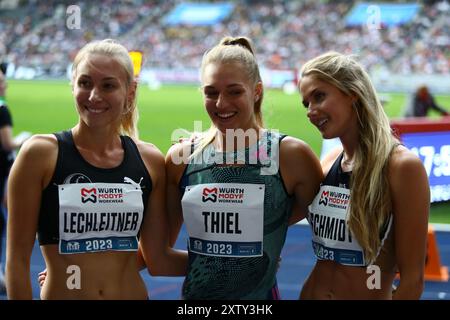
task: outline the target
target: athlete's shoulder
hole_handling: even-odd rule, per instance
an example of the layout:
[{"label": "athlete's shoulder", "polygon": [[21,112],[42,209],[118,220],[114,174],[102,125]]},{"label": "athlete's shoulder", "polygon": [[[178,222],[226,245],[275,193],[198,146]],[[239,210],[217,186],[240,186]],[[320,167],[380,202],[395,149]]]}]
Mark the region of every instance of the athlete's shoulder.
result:
[{"label": "athlete's shoulder", "polygon": [[280,168],[286,180],[292,179],[296,184],[306,182],[314,184],[323,178],[319,160],[308,144],[301,140],[293,137],[286,137],[282,142],[280,148]]},{"label": "athlete's shoulder", "polygon": [[135,142],[138,149],[147,171],[151,177],[152,183],[154,188],[162,182],[165,182],[165,168],[164,157],[162,153],[154,144],[140,140],[132,140]]},{"label": "athlete's shoulder", "polygon": [[132,140],[135,142],[141,156],[144,160],[147,163],[152,164],[158,166],[164,165],[164,156],[162,152],[154,144],[140,140]]},{"label": "athlete's shoulder", "polygon": [[37,134],[32,136],[26,141],[25,141],[20,150],[20,154],[23,154],[29,156],[40,156],[52,153],[58,148],[58,142],[56,136],[52,134]]},{"label": "athlete's shoulder", "polygon": [[51,134],[37,134],[25,141],[21,148],[17,158],[16,158],[14,166],[21,169],[17,171],[24,172],[32,169],[35,177],[38,178],[38,171],[44,174],[53,172],[58,156],[58,142],[56,137]]},{"label": "athlete's shoulder", "polygon": [[172,145],[169,149],[166,156],[166,163],[169,164],[177,166],[180,165],[186,164],[189,162],[189,158],[191,155],[192,148],[193,142],[190,140],[184,140],[186,141],[179,142]]},{"label": "athlete's shoulder", "polygon": [[164,159],[164,156],[160,149],[152,143],[141,140],[132,140],[135,142],[138,149],[142,157],[148,157],[154,160],[158,160],[162,158]]},{"label": "athlete's shoulder", "polygon": [[280,147],[280,157],[285,157],[289,158],[294,157],[299,157],[301,158],[306,157],[310,157],[315,156],[311,148],[307,143],[300,139],[290,136],[286,136],[281,140]]},{"label": "athlete's shoulder", "polygon": [[412,175],[426,172],[422,162],[418,156],[404,146],[399,144],[392,152],[391,156],[389,160],[389,170],[391,178],[402,180],[405,176]]},{"label": "athlete's shoulder", "polygon": [[286,135],[279,135],[284,137],[281,141],[281,145],[282,145],[289,148],[309,148],[309,146],[307,143],[300,139],[296,138],[292,136]]}]

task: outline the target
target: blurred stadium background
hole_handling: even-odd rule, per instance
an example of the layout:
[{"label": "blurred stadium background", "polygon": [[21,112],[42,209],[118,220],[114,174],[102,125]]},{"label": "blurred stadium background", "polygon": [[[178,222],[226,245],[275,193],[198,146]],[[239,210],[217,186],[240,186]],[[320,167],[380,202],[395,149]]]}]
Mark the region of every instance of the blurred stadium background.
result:
[{"label": "blurred stadium background", "polygon": [[[438,104],[450,111],[450,4],[446,1],[367,1],[267,1],[247,0],[225,1],[181,1],[177,0],[143,1],[109,0],[95,1],[42,1],[0,0],[0,61],[8,64],[7,76],[9,85],[6,98],[14,119],[14,132],[50,133],[69,128],[76,123],[77,117],[73,105],[68,77],[72,59],[80,47],[94,39],[115,38],[129,49],[142,51],[144,58],[140,79],[138,105],[140,110],[139,137],[156,144],[164,153],[176,139],[175,129],[198,130],[193,121],[200,121],[203,130],[209,126],[208,118],[203,109],[198,83],[198,70],[203,53],[226,35],[245,35],[253,40],[267,90],[264,102],[264,118],[267,126],[305,140],[319,156],[322,142],[319,132],[308,123],[295,86],[300,68],[305,61],[325,51],[332,50],[356,55],[369,72],[378,90],[386,102],[386,111],[392,119],[400,118],[411,93],[418,85],[426,84],[436,96]],[[444,183],[441,194],[450,199],[450,153],[441,153],[439,161],[433,165],[442,168]],[[433,203],[430,221],[436,223],[450,223],[450,206],[448,202]],[[441,247],[448,255],[450,244],[444,243]],[[443,143],[449,145],[450,133],[446,133]],[[450,288],[442,289],[450,298]],[[430,119],[439,118],[433,112]]]},{"label": "blurred stadium background", "polygon": [[143,51],[145,59],[142,80],[146,82],[180,83],[197,82],[197,72],[202,54],[225,35],[245,35],[254,40],[260,64],[266,72],[265,86],[280,87],[295,76],[295,72],[307,60],[325,51],[331,50],[359,55],[359,60],[367,67],[379,89],[389,89],[381,91],[404,91],[416,85],[417,80],[431,82],[434,92],[448,93],[450,65],[449,56],[449,5],[447,1],[387,2],[323,1],[271,1],[241,0],[216,3],[215,1],[187,2],[177,0],[143,1],[110,0],[73,2],[64,0],[36,1],[2,0],[0,4],[0,58],[11,64],[8,73],[13,78],[32,79],[64,78],[76,51],[89,40],[107,38],[116,38],[128,48]]}]

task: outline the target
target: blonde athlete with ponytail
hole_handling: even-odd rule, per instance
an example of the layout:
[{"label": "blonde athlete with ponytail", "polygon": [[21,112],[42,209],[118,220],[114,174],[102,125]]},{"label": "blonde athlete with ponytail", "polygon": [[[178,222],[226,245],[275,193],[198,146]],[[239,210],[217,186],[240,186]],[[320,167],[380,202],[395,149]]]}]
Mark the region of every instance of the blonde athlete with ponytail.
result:
[{"label": "blonde athlete with ponytail", "polygon": [[137,253],[140,248],[151,273],[157,275],[185,275],[187,255],[170,249],[165,212],[165,178],[164,157],[154,145],[139,140],[137,136],[136,82],[133,75],[133,65],[125,47],[108,39],[102,41],[89,43],[80,50],[74,60],[72,76],[72,91],[79,116],[78,124],[72,129],[52,135],[36,135],[25,144],[13,166],[9,182],[9,217],[7,243],[7,260],[6,273],[8,299],[31,299],[30,258],[36,234],[46,263],[47,275],[41,293],[41,299],[148,299],[148,294],[145,285],[139,273],[141,266]]},{"label": "blonde athlete with ponytail", "polygon": [[254,52],[249,39],[242,37],[226,37],[204,55],[201,67],[201,86],[205,108],[211,120],[211,128],[204,136],[192,142],[187,141],[173,146],[166,157],[166,166],[168,178],[168,206],[172,243],[175,239],[184,220],[188,233],[189,267],[182,291],[183,299],[279,299],[276,281],[276,273],[279,256],[285,240],[288,225],[304,217],[322,179],[320,163],[309,147],[302,141],[264,128],[261,108],[264,90]]},{"label": "blonde athlete with ponytail", "polygon": [[[429,211],[429,188],[426,172],[419,158],[405,148],[392,134],[388,119],[366,72],[353,58],[332,51],[309,61],[303,66],[299,86],[310,122],[318,128],[324,138],[328,139],[338,137],[344,147],[333,151],[321,161],[325,179],[319,192],[310,207],[308,219],[313,231],[313,247],[318,260],[304,286],[300,298],[308,299],[419,299],[423,289],[423,278],[426,249],[427,222]],[[397,270],[400,275],[400,284],[393,296],[391,288]]]}]

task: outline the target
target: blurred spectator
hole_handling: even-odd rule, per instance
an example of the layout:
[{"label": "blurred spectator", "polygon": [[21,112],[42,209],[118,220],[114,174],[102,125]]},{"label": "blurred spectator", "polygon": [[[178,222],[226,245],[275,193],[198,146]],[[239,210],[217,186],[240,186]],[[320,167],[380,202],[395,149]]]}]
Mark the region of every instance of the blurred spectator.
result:
[{"label": "blurred spectator", "polygon": [[404,117],[426,117],[430,109],[434,109],[435,110],[443,115],[449,115],[449,112],[441,106],[437,105],[434,98],[430,92],[427,86],[423,85],[417,88],[409,102],[405,111]]},{"label": "blurred spectator", "polygon": [[71,61],[78,48],[91,39],[116,38],[127,47],[142,51],[145,58],[143,68],[197,68],[200,64],[202,53],[223,36],[241,34],[254,39],[262,66],[269,69],[297,69],[306,61],[326,51],[333,50],[348,54],[355,53],[359,55],[362,63],[371,72],[383,68],[395,74],[404,75],[413,73],[442,75],[450,73],[450,26],[448,22],[450,7],[446,2],[422,2],[420,13],[408,23],[400,26],[384,27],[378,30],[370,30],[364,26],[356,27],[347,27],[344,18],[356,1],[316,1],[312,0],[294,1],[278,0],[270,1],[233,0],[234,10],[230,17],[212,26],[199,26],[187,25],[169,26],[164,23],[164,18],[180,1],[176,0],[132,1],[124,0],[78,1],[82,19],[80,29],[66,29],[66,10],[71,0],[50,0],[36,2],[21,2],[16,10],[0,10],[0,56],[4,55],[11,62],[22,68],[33,68],[35,78],[54,78],[63,77],[67,66]]},{"label": "blurred spectator", "polygon": [[5,284],[3,272],[3,267],[1,262],[2,252],[2,247],[3,237],[4,231],[6,227],[6,219],[3,210],[4,190],[6,186],[6,179],[10,168],[12,164],[12,159],[10,159],[10,153],[3,146],[3,138],[4,132],[8,130],[12,125],[11,121],[11,117],[7,108],[4,100],[4,96],[6,89],[6,83],[4,75],[6,72],[6,65],[2,63],[0,66],[1,71],[0,74],[0,294],[5,292]]},{"label": "blurred spectator", "polygon": [[31,135],[28,133],[21,134],[20,137],[13,138],[12,133],[12,120],[11,115],[5,101],[5,95],[7,86],[5,77],[6,71],[6,64],[1,62],[0,67],[0,145],[0,293],[4,292],[5,290],[3,271],[3,267],[1,262],[2,252],[2,240],[4,231],[6,227],[6,219],[5,217],[7,205],[6,200],[6,183],[9,173],[11,167],[15,157],[15,149],[20,147],[24,140]]}]

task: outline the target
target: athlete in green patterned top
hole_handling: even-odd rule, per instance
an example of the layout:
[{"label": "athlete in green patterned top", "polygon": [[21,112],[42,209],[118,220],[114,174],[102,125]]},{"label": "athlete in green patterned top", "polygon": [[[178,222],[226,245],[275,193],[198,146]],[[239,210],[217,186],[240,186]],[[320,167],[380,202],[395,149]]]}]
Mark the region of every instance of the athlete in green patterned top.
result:
[{"label": "athlete in green patterned top", "polygon": [[287,227],[305,217],[309,205],[318,189],[323,176],[319,161],[307,144],[295,138],[285,136],[273,130],[264,129],[261,108],[264,90],[254,52],[249,39],[243,37],[235,38],[227,37],[204,55],[201,68],[201,78],[204,104],[212,122],[210,130],[192,141],[187,141],[174,145],[169,151],[166,158],[169,220],[171,227],[171,242],[175,242],[180,228],[184,220],[188,234],[189,266],[182,293],[184,299],[279,299],[276,281],[277,263],[285,240]]}]

